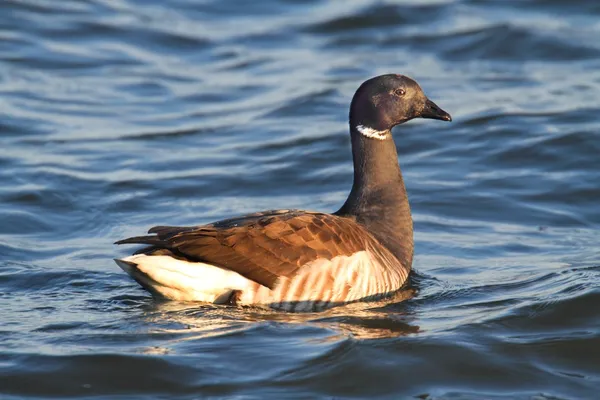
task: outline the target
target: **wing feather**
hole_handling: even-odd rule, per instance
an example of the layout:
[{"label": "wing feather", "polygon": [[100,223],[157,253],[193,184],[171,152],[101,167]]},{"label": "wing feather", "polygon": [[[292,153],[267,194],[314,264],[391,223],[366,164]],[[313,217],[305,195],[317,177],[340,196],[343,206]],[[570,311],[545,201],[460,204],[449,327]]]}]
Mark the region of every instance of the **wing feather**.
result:
[{"label": "wing feather", "polygon": [[275,210],[222,221],[207,225],[194,227],[180,227],[156,226],[149,230],[150,235],[120,240],[117,244],[137,243],[151,245],[143,251],[155,251],[165,249],[180,257],[193,261],[201,261],[232,270],[247,278],[272,289],[275,285],[279,277],[291,277],[304,265],[321,258],[330,259],[342,255],[351,255],[368,247],[381,246],[373,236],[361,225],[349,218],[328,214],[294,210]]}]

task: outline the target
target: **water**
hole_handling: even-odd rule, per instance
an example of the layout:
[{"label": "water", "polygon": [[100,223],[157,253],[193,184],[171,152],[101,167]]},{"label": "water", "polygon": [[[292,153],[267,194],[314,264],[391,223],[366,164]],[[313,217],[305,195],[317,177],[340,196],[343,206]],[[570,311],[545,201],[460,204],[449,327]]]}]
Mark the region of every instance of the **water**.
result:
[{"label": "water", "polygon": [[[0,3],[0,398],[4,399],[62,397],[91,398],[279,398],[570,399],[595,398],[600,387],[600,230],[600,111],[600,5],[593,0],[351,2],[270,0],[251,5],[246,1],[5,0]],[[418,80],[430,98],[452,114],[455,122],[415,121],[394,130],[415,221],[416,254],[412,284],[390,302],[352,305],[317,314],[291,315],[260,310],[155,301],[111,261],[131,250],[111,245],[116,239],[139,234],[156,224],[191,225],[272,207],[333,211],[342,204],[351,186],[352,168],[347,125],[348,102],[357,86],[368,77],[387,72],[404,73]]]}]

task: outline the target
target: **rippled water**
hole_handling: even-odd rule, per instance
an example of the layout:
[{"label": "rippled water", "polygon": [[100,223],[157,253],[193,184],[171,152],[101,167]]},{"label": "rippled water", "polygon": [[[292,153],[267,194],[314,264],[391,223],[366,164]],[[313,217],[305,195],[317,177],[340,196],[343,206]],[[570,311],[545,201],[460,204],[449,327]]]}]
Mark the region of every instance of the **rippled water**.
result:
[{"label": "rippled water", "polygon": [[[347,2],[330,1],[270,0],[251,5],[246,1],[2,0],[0,8],[0,395],[4,399],[68,396],[118,398],[156,397],[321,398],[519,399],[596,398],[600,384],[600,202],[600,4],[594,0]],[[418,120],[397,128],[395,134],[415,220],[416,254],[412,284],[391,302],[352,305],[317,314],[291,315],[260,310],[155,301],[113,263],[112,258],[128,253],[111,242],[159,224],[197,224],[266,208],[298,208],[333,211],[343,202],[351,186],[352,167],[347,128],[348,105],[353,92],[364,79],[386,71],[404,73],[417,79],[431,98],[455,117],[452,125]]]}]

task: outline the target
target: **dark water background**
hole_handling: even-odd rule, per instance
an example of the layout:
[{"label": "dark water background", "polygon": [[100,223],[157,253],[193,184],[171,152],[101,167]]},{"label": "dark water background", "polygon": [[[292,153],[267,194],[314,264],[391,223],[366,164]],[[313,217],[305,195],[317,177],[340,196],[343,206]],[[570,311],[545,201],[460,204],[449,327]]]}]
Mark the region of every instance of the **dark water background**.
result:
[{"label": "dark water background", "polygon": [[[64,397],[146,398],[249,398],[595,399],[600,391],[600,5],[596,0],[386,1],[271,0],[258,2],[209,0],[136,1],[132,0],[1,0],[0,5],[0,399]],[[363,79],[385,72],[404,73],[417,79],[429,96],[454,116],[454,122],[415,121],[394,130],[415,219],[416,251],[414,283],[393,302],[350,306],[319,314],[293,315],[257,310],[155,301],[111,261],[131,250],[112,246],[112,242],[159,224],[197,224],[261,209],[292,208],[333,211],[345,200],[353,177],[346,117],[351,96]]]}]

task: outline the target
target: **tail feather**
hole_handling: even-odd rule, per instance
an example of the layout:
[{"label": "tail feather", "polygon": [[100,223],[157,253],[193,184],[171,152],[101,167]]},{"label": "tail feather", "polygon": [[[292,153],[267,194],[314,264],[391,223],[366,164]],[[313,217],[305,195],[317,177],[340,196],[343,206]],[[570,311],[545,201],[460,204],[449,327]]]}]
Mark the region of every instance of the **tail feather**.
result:
[{"label": "tail feather", "polygon": [[124,244],[144,244],[156,246],[165,245],[165,242],[154,235],[149,236],[139,236],[123,239],[113,243],[119,245]]},{"label": "tail feather", "polygon": [[163,255],[150,255],[140,254],[120,259],[115,259],[116,263],[126,272],[130,275],[144,288],[154,294],[168,299],[182,301],[200,301],[218,303],[228,302],[234,292],[245,290],[250,281],[235,272],[212,265],[198,262],[190,262]]},{"label": "tail feather", "polygon": [[156,234],[161,237],[169,237],[178,233],[190,231],[196,229],[196,227],[186,227],[166,226],[156,226],[149,229],[148,234]]}]

